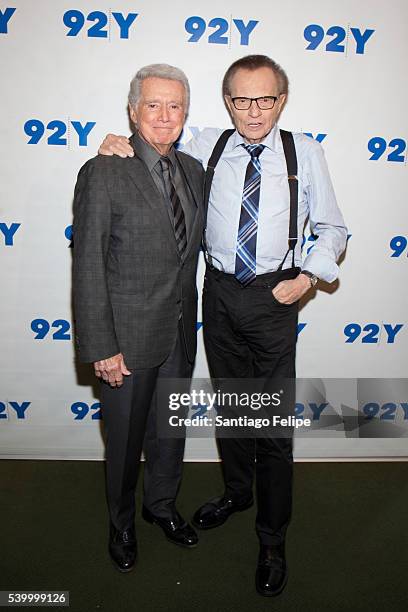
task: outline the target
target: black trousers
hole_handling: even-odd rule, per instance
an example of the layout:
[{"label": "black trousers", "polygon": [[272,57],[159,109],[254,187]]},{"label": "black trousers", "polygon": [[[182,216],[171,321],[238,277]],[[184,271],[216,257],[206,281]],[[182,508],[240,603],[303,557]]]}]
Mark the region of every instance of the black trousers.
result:
[{"label": "black trousers", "polygon": [[[272,295],[271,290],[279,281],[297,277],[299,269],[295,268],[258,276],[250,286],[244,287],[232,276],[208,267],[206,273],[203,292],[203,333],[210,374],[213,379],[224,378],[248,378],[295,377],[295,360],[298,314],[298,303],[287,305],[280,304]],[[291,517],[293,468],[292,437],[267,439],[217,438],[222,463],[226,495],[239,502],[252,497],[253,483],[256,475],[257,518],[256,530],[261,543],[270,545],[282,543]]]},{"label": "black trousers", "polygon": [[185,442],[184,438],[172,439],[157,439],[157,411],[161,409],[156,400],[155,392],[157,380],[162,377],[183,379],[183,392],[185,386],[188,392],[192,371],[192,364],[188,361],[182,328],[180,320],[173,349],[163,364],[157,367],[145,369],[134,369],[131,375],[124,378],[123,386],[114,389],[105,383],[101,383],[101,404],[106,440],[106,490],[110,519],[116,529],[123,530],[134,526],[135,508],[135,490],[137,483],[141,454],[143,447],[146,458],[144,474],[144,505],[155,515],[164,518],[171,518],[181,480]]}]

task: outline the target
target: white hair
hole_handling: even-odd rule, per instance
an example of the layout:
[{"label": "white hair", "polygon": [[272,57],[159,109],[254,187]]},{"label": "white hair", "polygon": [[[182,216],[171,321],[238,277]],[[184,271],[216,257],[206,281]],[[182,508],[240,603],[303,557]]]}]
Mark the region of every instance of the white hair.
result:
[{"label": "white hair", "polygon": [[130,84],[128,99],[130,106],[134,107],[138,103],[141,92],[141,84],[144,79],[151,77],[174,80],[182,83],[185,90],[185,112],[188,113],[190,98],[190,89],[187,77],[181,69],[167,64],[151,64],[141,68],[135,75]]}]

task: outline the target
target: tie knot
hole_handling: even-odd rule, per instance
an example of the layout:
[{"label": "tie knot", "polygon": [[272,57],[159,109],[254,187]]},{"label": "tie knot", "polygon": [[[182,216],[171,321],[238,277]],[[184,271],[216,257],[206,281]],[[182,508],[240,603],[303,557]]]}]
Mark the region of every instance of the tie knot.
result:
[{"label": "tie knot", "polygon": [[169,170],[170,168],[170,161],[168,157],[166,157],[162,156],[161,158],[160,156],[160,163],[162,167],[163,170]]},{"label": "tie knot", "polygon": [[251,156],[252,159],[257,158],[260,156],[263,151],[265,147],[265,145],[257,144],[253,144],[251,145],[243,145],[244,147]]}]

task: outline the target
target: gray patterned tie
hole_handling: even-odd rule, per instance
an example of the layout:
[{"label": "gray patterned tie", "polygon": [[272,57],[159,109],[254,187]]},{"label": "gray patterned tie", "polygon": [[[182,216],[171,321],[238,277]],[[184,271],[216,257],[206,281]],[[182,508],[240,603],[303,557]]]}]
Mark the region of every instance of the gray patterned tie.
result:
[{"label": "gray patterned tie", "polygon": [[171,163],[168,157],[161,157],[160,162],[162,170],[165,187],[170,200],[174,216],[174,228],[177,245],[180,255],[183,255],[187,245],[187,238],[185,218],[183,209],[175,188],[170,168],[171,168]]}]

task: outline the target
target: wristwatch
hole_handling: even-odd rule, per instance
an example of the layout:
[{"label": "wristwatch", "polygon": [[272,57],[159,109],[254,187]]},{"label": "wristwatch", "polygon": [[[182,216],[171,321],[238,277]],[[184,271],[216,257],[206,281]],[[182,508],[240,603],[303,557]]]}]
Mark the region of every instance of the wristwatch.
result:
[{"label": "wristwatch", "polygon": [[302,270],[301,273],[305,275],[309,278],[312,289],[313,288],[315,287],[319,279],[318,278],[318,277],[309,271],[305,270]]}]

